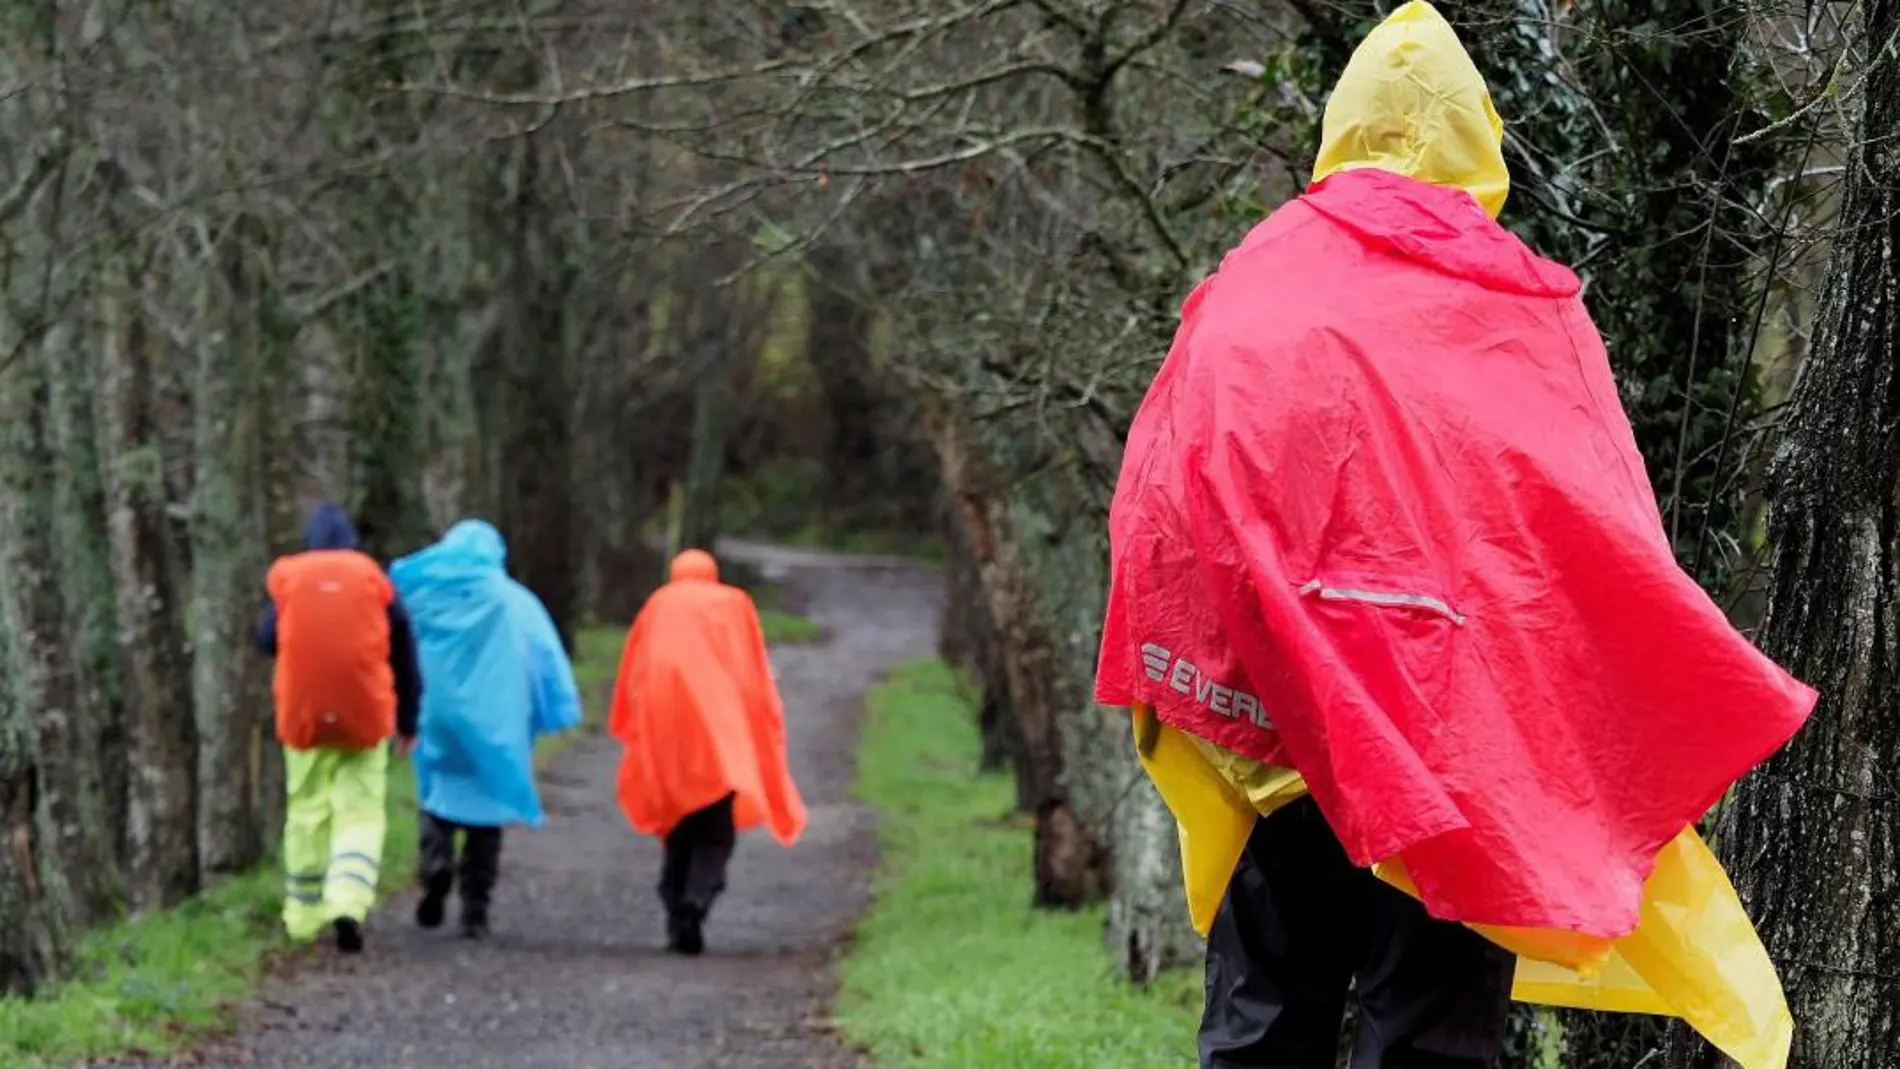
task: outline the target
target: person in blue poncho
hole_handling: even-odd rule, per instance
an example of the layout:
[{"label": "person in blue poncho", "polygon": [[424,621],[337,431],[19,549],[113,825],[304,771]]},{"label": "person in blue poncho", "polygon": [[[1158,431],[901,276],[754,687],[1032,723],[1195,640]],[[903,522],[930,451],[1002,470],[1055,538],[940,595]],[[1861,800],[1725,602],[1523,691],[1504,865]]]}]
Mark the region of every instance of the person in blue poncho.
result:
[{"label": "person in blue poncho", "polygon": [[[426,682],[418,742],[413,756],[421,813],[420,877],[424,893],[415,918],[424,929],[442,925],[448,897],[459,881],[463,935],[479,939],[488,933],[490,896],[497,877],[503,827],[512,824],[539,826],[543,820],[531,758],[538,737],[571,729],[581,722],[581,705],[572,670],[555,625],[539,599],[505,572],[506,546],[498,530],[482,520],[468,519],[456,523],[438,543],[393,563],[389,573],[411,616]],[[463,838],[458,865],[455,838]]]}]

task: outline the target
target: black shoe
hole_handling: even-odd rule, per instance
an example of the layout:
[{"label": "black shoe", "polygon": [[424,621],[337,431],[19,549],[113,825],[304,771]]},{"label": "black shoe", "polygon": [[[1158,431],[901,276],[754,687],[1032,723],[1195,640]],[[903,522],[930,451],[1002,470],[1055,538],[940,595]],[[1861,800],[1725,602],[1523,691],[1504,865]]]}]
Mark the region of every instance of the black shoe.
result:
[{"label": "black shoe", "polygon": [[685,956],[697,956],[703,953],[705,947],[703,933],[703,912],[695,907],[685,906],[668,917],[668,951]]},{"label": "black shoe", "polygon": [[461,929],[463,937],[472,940],[483,940],[490,934],[486,908],[465,908],[461,920]]},{"label": "black shoe", "polygon": [[421,928],[433,930],[440,927],[445,920],[446,900],[452,888],[453,879],[452,872],[442,871],[431,875],[424,881],[424,893],[416,909],[416,922]]},{"label": "black shoe", "polygon": [[364,945],[364,936],[361,923],[348,917],[336,919],[333,923],[334,934],[338,951],[344,954],[356,954],[362,952]]}]

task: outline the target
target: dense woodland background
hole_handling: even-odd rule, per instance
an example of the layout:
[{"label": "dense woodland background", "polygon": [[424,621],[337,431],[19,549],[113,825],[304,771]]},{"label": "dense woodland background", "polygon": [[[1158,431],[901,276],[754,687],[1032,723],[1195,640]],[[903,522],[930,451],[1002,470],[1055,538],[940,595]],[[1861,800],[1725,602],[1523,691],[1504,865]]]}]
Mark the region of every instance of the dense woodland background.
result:
[{"label": "dense woodland background", "polygon": [[[1054,909],[1109,899],[1108,955],[1134,981],[1199,957],[1180,904],[1173,824],[1134,766],[1124,716],[1088,701],[1104,583],[1106,506],[1127,421],[1168,344],[1179,300],[1253,221],[1304,184],[1325,94],[1354,43],[1393,4],[1310,0],[620,0],[0,1],[0,887],[0,987],[26,996],[61,976],[83,925],[168,905],[270,856],[282,804],[265,663],[246,646],[268,560],[294,547],[304,509],[323,497],[345,501],[384,560],[417,548],[462,514],[489,516],[510,538],[511,566],[563,623],[631,617],[668,548],[734,534],[940,555],[953,589],[945,649],[980,685],[988,756],[1013,769],[1039,845],[1021,892]],[[1900,0],[1445,0],[1509,120],[1513,229],[1584,275],[1681,560],[1774,655],[1827,694],[1816,724],[1713,817],[1711,831],[1784,971],[1806,1067],[1889,1067],[1900,1026],[1896,493],[1900,462],[1896,270],[1900,262]],[[1560,1047],[1571,1069],[1628,1069],[1671,1046],[1655,1021],[1523,1014],[1515,1064]],[[1706,1057],[1685,1039],[1668,1056],[1688,1066]]]}]

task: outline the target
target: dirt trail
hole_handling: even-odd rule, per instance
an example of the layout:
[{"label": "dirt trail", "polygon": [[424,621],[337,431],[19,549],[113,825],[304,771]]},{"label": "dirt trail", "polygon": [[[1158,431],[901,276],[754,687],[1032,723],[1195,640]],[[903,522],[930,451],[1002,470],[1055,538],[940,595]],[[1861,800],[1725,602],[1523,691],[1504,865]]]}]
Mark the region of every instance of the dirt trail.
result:
[{"label": "dirt trail", "polygon": [[583,737],[559,755],[541,782],[549,820],[539,831],[510,831],[504,848],[490,940],[474,945],[459,938],[452,923],[436,933],[419,931],[411,922],[414,894],[399,896],[371,921],[369,949],[356,960],[324,954],[269,984],[235,1049],[215,1054],[209,1064],[277,1069],[771,1069],[857,1065],[820,1027],[832,980],[828,960],[863,908],[875,847],[870,818],[851,798],[854,746],[863,693],[895,662],[931,653],[940,594],[936,578],[916,568],[735,544],[724,549],[782,579],[829,634],[822,644],[774,649],[773,659],[785,697],[793,770],[811,808],[810,829],[794,850],[784,851],[756,832],[741,839],[727,892],[708,922],[708,955],[691,961],[662,954],[662,916],[653,887],[659,864],[658,844],[630,833],[613,800],[618,748],[600,736]]}]

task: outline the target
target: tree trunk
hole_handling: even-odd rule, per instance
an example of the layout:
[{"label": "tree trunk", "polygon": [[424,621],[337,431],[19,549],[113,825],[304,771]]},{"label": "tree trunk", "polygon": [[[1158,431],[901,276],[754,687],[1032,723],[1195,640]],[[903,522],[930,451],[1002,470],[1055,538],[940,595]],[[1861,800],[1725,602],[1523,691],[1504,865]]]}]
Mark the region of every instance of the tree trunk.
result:
[{"label": "tree trunk", "polygon": [[[425,288],[424,379],[426,386],[424,496],[430,530],[442,531],[464,516],[477,513],[475,487],[481,460],[475,377],[475,355],[494,328],[494,301],[484,301],[476,281],[493,277],[482,259],[481,220],[471,206],[481,199],[482,184],[458,172],[439,180],[428,196],[442,214],[445,232],[436,237]],[[488,161],[479,157],[468,162],[468,171],[480,175]]]},{"label": "tree trunk", "polygon": [[[249,423],[253,437],[246,472],[245,498],[257,512],[253,530],[260,543],[256,560],[266,570],[272,556],[300,548],[300,531],[306,517],[299,481],[300,455],[295,419],[301,407],[295,386],[301,354],[296,346],[299,330],[271,276],[247,276],[258,296],[256,349],[250,354],[254,362],[243,379],[246,396],[241,403],[257,416]],[[252,654],[250,676],[254,808],[265,854],[278,849],[286,811],[284,752],[276,736],[271,663]],[[245,624],[252,623],[261,603],[254,601],[245,607]],[[250,650],[250,634],[239,635],[243,649]],[[263,575],[252,577],[260,597]]]},{"label": "tree trunk", "polygon": [[[1051,463],[1040,447],[1027,445],[994,420],[983,426],[946,398],[931,412],[930,427],[949,491],[958,499],[984,595],[999,635],[1005,692],[1019,722],[1024,772],[1036,812],[1035,902],[1044,907],[1073,907],[1112,893],[1106,941],[1126,977],[1145,982],[1166,967],[1199,960],[1201,944],[1192,931],[1184,902],[1175,823],[1136,761],[1126,710],[1105,709],[1092,701],[1094,671],[1107,583],[1106,508],[1074,463]],[[1114,453],[1113,437],[1093,424],[1078,426],[1068,445],[1080,454]]]},{"label": "tree trunk", "polygon": [[730,430],[730,410],[733,403],[731,354],[719,354],[695,387],[693,398],[693,416],[688,463],[684,483],[676,549],[697,548],[712,549],[719,534],[719,501],[726,461],[727,436]]},{"label": "tree trunk", "polygon": [[96,766],[113,859],[113,886],[87,890],[91,874],[75,877],[87,918],[115,913],[124,904],[126,862],[124,853],[129,803],[129,751],[118,638],[118,614],[108,540],[106,501],[93,406],[96,384],[96,361],[86,352],[74,328],[62,325],[51,332],[47,343],[50,409],[48,415],[54,450],[62,462],[53,489],[54,538],[59,547],[66,639],[65,654],[74,664],[76,706],[91,734],[83,740]]},{"label": "tree trunk", "polygon": [[64,975],[74,959],[73,908],[63,875],[60,846],[48,800],[41,788],[41,771],[37,763],[34,723],[36,710],[15,701],[6,687],[0,687],[0,995],[30,995]]},{"label": "tree trunk", "polygon": [[946,553],[947,587],[940,633],[940,656],[972,673],[980,690],[977,712],[981,743],[981,768],[985,771],[1010,770],[1015,776],[1018,810],[1031,813],[1036,806],[1025,771],[1016,714],[1009,704],[1001,662],[1000,642],[984,596],[979,568],[962,516],[964,509],[977,507],[974,502],[949,504],[939,525]]},{"label": "tree trunk", "polygon": [[389,279],[360,297],[347,402],[355,515],[369,553],[385,561],[422,547],[429,539],[423,484],[426,444],[422,406],[421,304],[405,250],[393,253],[401,260]]},{"label": "tree trunk", "polygon": [[1192,928],[1185,903],[1177,824],[1160,795],[1131,754],[1120,772],[1128,786],[1112,812],[1113,886],[1105,939],[1121,973],[1138,984],[1153,981],[1164,969],[1199,962],[1204,957],[1204,943]]},{"label": "tree trunk", "polygon": [[[932,415],[933,442],[942,460],[946,486],[955,497],[978,574],[982,597],[993,621],[1003,653],[998,667],[1001,686],[1016,714],[1021,749],[1018,764],[1019,794],[1036,815],[1035,904],[1047,908],[1073,908],[1102,897],[1107,891],[1109,846],[1104,825],[1087,823],[1077,814],[1065,765],[1066,750],[1063,728],[1075,729],[1074,714],[1083,709],[1094,710],[1088,700],[1090,657],[1063,649],[1065,638],[1041,601],[1023,561],[1009,501],[999,500],[993,480],[985,479],[957,414],[941,412]],[[1083,625],[1082,635],[1092,634],[1100,617]]]},{"label": "tree trunk", "polygon": [[61,549],[55,524],[54,489],[64,465],[56,464],[49,426],[49,391],[44,372],[47,355],[35,346],[0,381],[0,433],[7,437],[0,449],[0,573],[8,578],[0,588],[8,644],[4,668],[12,707],[36,727],[34,756],[39,794],[73,893],[75,917],[81,922],[113,916],[123,905],[124,890],[115,819],[104,781],[98,728],[91,718],[94,708],[80,700],[79,665],[72,653],[60,580]]},{"label": "tree trunk", "polygon": [[675,548],[712,548],[720,534],[721,492],[739,382],[749,374],[758,357],[769,296],[760,304],[744,287],[714,288],[715,281],[743,263],[742,249],[723,243],[704,252],[694,264],[698,287],[680,292],[676,305],[683,305],[674,335],[682,353],[702,356],[704,369],[694,387],[692,430]]},{"label": "tree trunk", "polygon": [[651,444],[658,433],[650,414],[641,408],[646,399],[639,371],[629,371],[629,356],[645,357],[654,343],[652,283],[627,271],[598,298],[614,308],[611,330],[581,348],[582,363],[576,369],[577,380],[589,386],[576,392],[576,478],[586,480],[578,488],[588,499],[593,520],[585,528],[581,550],[586,568],[582,582],[584,612],[598,619],[626,621],[659,582],[664,572],[661,550],[642,537],[653,517],[661,511],[650,473],[655,464]]},{"label": "tree trunk", "polygon": [[96,402],[98,427],[105,464],[111,564],[117,590],[120,652],[123,665],[131,752],[127,852],[133,906],[141,910],[169,906],[200,889],[200,876],[196,832],[197,733],[192,703],[190,663],[183,635],[183,598],[166,513],[166,500],[154,409],[156,345],[133,301],[127,264],[114,261],[103,274],[99,299],[103,350]]},{"label": "tree trunk", "polygon": [[[350,504],[367,552],[383,562],[413,551],[430,542],[429,512],[425,492],[428,439],[424,389],[427,370],[422,335],[429,321],[423,282],[425,238],[421,223],[426,209],[414,192],[418,174],[387,169],[350,180],[351,191],[361,199],[359,248],[386,261],[390,270],[353,300],[353,321],[345,328],[348,353],[346,420],[349,430]],[[338,106],[332,125],[347,158],[367,158],[413,142],[419,135],[416,99],[393,87],[410,77],[421,34],[394,31],[372,34],[335,74],[345,91],[326,96]],[[385,0],[358,0],[352,5],[367,25],[381,25],[398,8]]]},{"label": "tree trunk", "polygon": [[[1848,154],[1844,194],[1813,348],[1791,397],[1771,470],[1773,571],[1761,643],[1767,652],[1823,693],[1815,719],[1788,747],[1740,786],[1718,821],[1715,842],[1781,971],[1797,1027],[1793,1065],[1802,1069],[1874,1069],[1893,1065],[1900,1028],[1900,817],[1892,778],[1900,753],[1900,560],[1895,543],[1900,534],[1900,441],[1892,429],[1900,423],[1900,156],[1884,140],[1900,127],[1900,66],[1890,45],[1900,27],[1900,0],[1875,0],[1863,7],[1864,111]],[[1685,1038],[1678,1050],[1678,1065],[1712,1066],[1721,1059]]]},{"label": "tree trunk", "polygon": [[258,610],[266,561],[268,504],[263,497],[267,414],[257,380],[280,378],[284,363],[270,351],[280,343],[279,315],[258,252],[267,245],[259,223],[234,226],[224,251],[225,337],[205,340],[200,349],[193,390],[195,476],[191,506],[193,695],[198,727],[198,842],[203,870],[208,874],[237,872],[261,861],[269,836],[260,818],[264,795],[261,741],[271,721],[264,660],[251,650],[249,638]]},{"label": "tree trunk", "polygon": [[573,507],[571,366],[572,354],[566,323],[573,275],[539,194],[539,142],[532,137],[520,144],[521,159],[514,200],[513,245],[506,297],[516,304],[509,315],[500,406],[506,422],[494,432],[502,444],[499,521],[510,543],[510,571],[543,602],[570,650],[577,613],[575,599],[576,513]]}]

